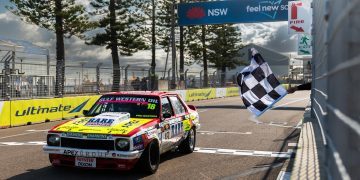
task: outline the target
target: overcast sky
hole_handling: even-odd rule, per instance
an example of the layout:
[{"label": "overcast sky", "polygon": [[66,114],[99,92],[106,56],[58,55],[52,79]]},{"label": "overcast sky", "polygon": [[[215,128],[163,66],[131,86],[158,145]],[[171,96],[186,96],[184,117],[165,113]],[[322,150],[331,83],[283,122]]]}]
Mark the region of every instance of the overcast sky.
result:
[{"label": "overcast sky", "polygon": [[[295,36],[289,37],[287,29],[287,22],[277,22],[275,23],[240,24],[239,26],[241,30],[243,43],[246,45],[248,43],[254,43],[274,50],[283,53],[296,52],[296,45]],[[22,21],[16,16],[7,11],[4,6],[8,4],[8,0],[0,0],[0,36],[10,38],[29,41],[39,46],[49,49],[51,54],[52,59],[55,59],[55,35],[54,33],[38,27],[35,25],[28,24]],[[111,52],[103,47],[85,45],[83,41],[75,37],[70,39],[66,39],[65,42],[66,56],[67,64],[77,64],[81,61],[88,61],[87,65],[94,65],[100,62],[104,63],[106,65],[111,66]],[[120,57],[122,66],[129,65],[148,68],[151,61],[151,55],[150,51],[142,51],[135,54],[131,57]],[[163,50],[159,49],[156,53],[157,59],[157,67],[163,69],[165,64],[166,54]]]}]

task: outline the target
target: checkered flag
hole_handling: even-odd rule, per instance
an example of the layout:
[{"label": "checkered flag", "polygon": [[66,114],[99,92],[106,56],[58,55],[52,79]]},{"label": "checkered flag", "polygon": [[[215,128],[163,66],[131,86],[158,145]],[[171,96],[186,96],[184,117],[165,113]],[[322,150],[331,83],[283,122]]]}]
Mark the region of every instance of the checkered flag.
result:
[{"label": "checkered flag", "polygon": [[251,64],[243,69],[237,76],[237,82],[241,90],[241,97],[247,109],[257,116],[259,116],[262,114],[274,104],[287,94],[287,92],[283,86],[279,82],[275,76],[272,72],[268,64],[256,50],[253,47],[251,50],[252,55]]}]

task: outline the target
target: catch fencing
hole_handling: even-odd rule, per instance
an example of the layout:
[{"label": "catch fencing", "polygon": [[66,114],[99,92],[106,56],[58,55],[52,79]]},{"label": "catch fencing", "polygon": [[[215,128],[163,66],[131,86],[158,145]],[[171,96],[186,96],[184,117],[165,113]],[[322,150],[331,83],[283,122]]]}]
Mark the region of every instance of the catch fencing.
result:
[{"label": "catch fencing", "polygon": [[359,165],[360,161],[359,151],[360,143],[360,97],[359,93],[360,83],[360,36],[359,32],[360,18],[360,1],[356,1],[321,0],[319,1],[313,1],[313,10],[314,14],[313,19],[314,53],[312,61],[313,78],[312,83],[312,115],[318,122],[320,126],[323,142],[326,148],[324,169],[327,179],[355,179],[360,177]]}]

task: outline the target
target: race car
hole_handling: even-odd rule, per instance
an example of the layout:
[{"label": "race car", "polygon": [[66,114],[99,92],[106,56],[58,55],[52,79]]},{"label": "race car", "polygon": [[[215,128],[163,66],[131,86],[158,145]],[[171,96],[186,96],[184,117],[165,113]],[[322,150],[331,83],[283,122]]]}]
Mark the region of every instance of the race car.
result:
[{"label": "race car", "polygon": [[178,94],[170,92],[138,92],[123,92],[111,93],[101,96],[93,106],[88,110],[84,110],[84,117],[79,118],[65,122],[54,127],[48,131],[47,138],[47,144],[43,148],[44,152],[48,153],[50,162],[54,166],[68,166],[86,168],[130,170],[137,164],[143,172],[151,173],[155,173],[159,167],[160,155],[170,150],[178,150],[183,153],[190,153],[194,151],[196,140],[196,130],[200,129],[199,116],[195,107],[191,105],[187,105]]}]

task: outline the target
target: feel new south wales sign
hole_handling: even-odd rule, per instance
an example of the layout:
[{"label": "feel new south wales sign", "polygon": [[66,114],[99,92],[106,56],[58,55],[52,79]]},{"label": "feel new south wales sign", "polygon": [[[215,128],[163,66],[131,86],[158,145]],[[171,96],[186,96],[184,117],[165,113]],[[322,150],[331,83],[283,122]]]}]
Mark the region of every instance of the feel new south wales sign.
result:
[{"label": "feel new south wales sign", "polygon": [[265,22],[284,21],[288,20],[288,0],[229,0],[227,1],[211,1],[207,2],[185,3],[180,3],[178,6],[178,25],[181,26],[197,25],[214,24],[223,24],[227,23],[231,24],[236,23],[248,23]]}]

